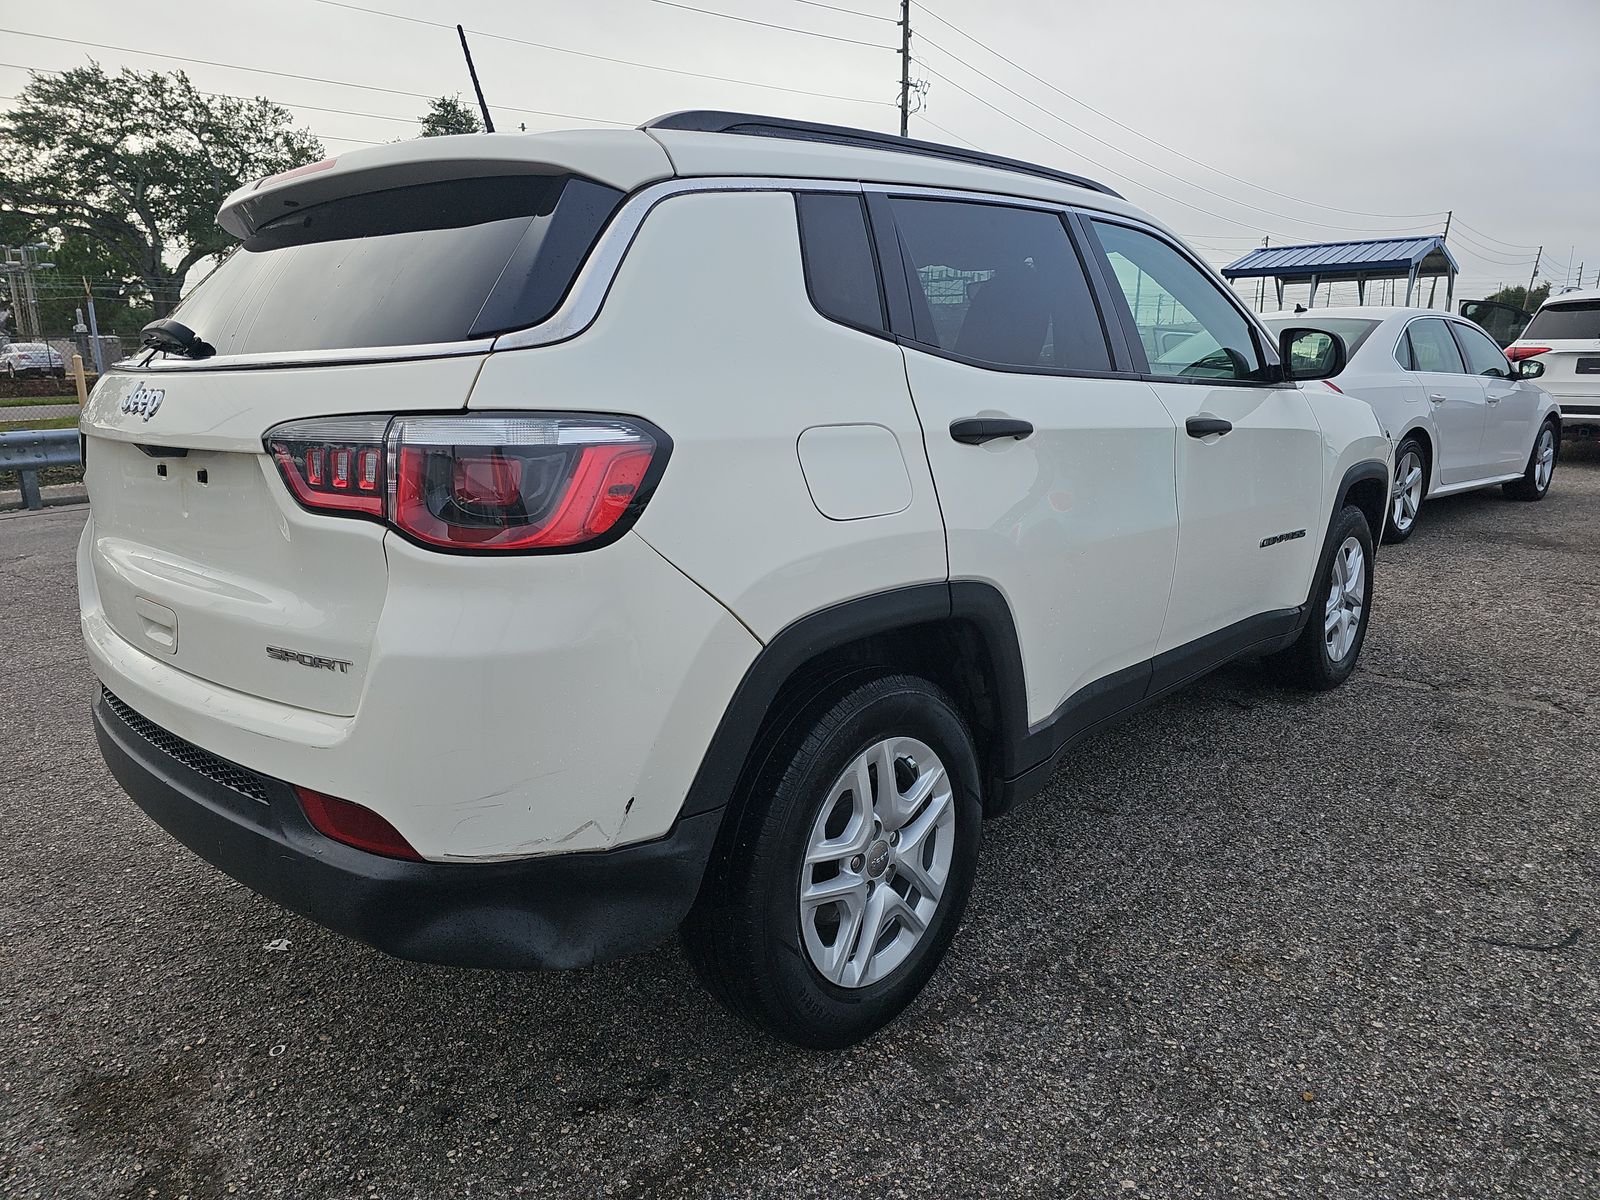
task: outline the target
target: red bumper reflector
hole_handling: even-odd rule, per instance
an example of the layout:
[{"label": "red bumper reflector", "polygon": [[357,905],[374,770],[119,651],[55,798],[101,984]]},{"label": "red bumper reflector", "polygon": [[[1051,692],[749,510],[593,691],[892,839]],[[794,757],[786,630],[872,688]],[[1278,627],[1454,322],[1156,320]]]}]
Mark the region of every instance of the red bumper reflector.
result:
[{"label": "red bumper reflector", "polygon": [[297,785],[294,789],[309,821],[319,832],[334,840],[367,852],[393,858],[420,861],[421,857],[386,819],[364,806]]}]

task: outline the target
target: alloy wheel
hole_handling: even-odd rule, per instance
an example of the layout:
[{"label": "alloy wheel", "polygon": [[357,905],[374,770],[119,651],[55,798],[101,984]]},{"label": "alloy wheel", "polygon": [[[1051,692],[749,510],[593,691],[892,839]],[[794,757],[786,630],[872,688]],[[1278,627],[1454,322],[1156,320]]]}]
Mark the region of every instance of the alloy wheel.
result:
[{"label": "alloy wheel", "polygon": [[1542,430],[1537,443],[1534,471],[1534,483],[1539,492],[1543,492],[1549,487],[1553,474],[1556,454],[1554,432],[1547,424]]},{"label": "alloy wheel", "polygon": [[815,818],[807,841],[798,897],[802,937],[809,959],[825,979],[842,988],[862,988],[882,980],[906,960],[933,922],[950,876],[955,842],[955,803],[948,771],[933,750],[918,739],[898,737],[878,741],[855,758],[832,785]]},{"label": "alloy wheel", "polygon": [[1407,450],[1398,464],[1395,474],[1391,522],[1399,533],[1406,533],[1415,522],[1423,496],[1423,470],[1421,457],[1416,451]]},{"label": "alloy wheel", "polygon": [[1325,644],[1330,661],[1336,664],[1343,661],[1355,644],[1363,616],[1366,579],[1365,552],[1355,535],[1344,540],[1333,558],[1330,590],[1325,607]]}]

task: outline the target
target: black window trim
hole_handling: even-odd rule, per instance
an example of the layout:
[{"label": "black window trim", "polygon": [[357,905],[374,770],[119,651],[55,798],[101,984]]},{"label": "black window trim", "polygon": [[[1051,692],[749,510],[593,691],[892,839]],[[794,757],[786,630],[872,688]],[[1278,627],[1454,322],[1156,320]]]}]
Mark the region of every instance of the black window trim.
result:
[{"label": "black window trim", "polygon": [[[876,241],[870,215],[862,193],[856,192],[797,187],[791,193],[795,208],[796,227],[799,239],[803,276],[809,302],[818,315],[831,322],[853,330],[888,340],[894,340],[890,331],[889,314],[889,303],[882,264],[876,249]],[[806,196],[844,196],[853,198],[860,204],[870,260],[877,284],[879,300],[880,324],[873,326],[851,321],[823,309],[814,291],[811,267],[812,259],[806,248],[805,222],[801,213],[801,199]]]},{"label": "black window trim", "polygon": [[1120,225],[1156,239],[1177,252],[1201,273],[1246,321],[1267,379],[1231,379],[1177,376],[1152,373],[1130,308],[1115,278],[1109,259],[1092,229],[1085,230],[1092,239],[1091,249],[1112,291],[1111,298],[1131,349],[1143,366],[1138,378],[1153,383],[1175,383],[1188,386],[1266,388],[1287,386],[1281,375],[1281,365],[1275,342],[1258,318],[1220,278],[1212,268],[1174,237],[1146,222],[1119,214],[1087,210],[1083,214],[1085,226],[1097,222]]},{"label": "black window trim", "polygon": [[[1104,286],[1092,257],[1086,256],[1071,205],[1004,195],[962,192],[909,185],[892,185],[867,188],[869,222],[879,261],[879,276],[886,289],[892,336],[902,347],[994,373],[1130,380],[1141,378],[1123,340],[1121,325],[1106,316]],[[922,340],[915,333],[910,292],[912,271],[906,260],[891,202],[897,199],[950,202],[1042,212],[1058,217],[1070,248],[1078,257],[1107,347],[1111,368],[1104,370],[1004,364],[962,355]]]}]

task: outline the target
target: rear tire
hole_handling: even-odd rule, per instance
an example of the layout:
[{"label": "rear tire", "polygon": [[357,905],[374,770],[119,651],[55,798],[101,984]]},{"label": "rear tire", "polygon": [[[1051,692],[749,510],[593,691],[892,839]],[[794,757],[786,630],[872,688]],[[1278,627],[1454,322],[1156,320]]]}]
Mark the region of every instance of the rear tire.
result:
[{"label": "rear tire", "polygon": [[1373,538],[1365,515],[1355,506],[1345,506],[1335,520],[1317,574],[1306,625],[1291,647],[1267,659],[1268,667],[1287,683],[1312,691],[1330,690],[1342,684],[1355,669],[1369,621],[1373,586]]},{"label": "rear tire", "polygon": [[1558,423],[1553,420],[1548,420],[1540,427],[1523,478],[1503,484],[1503,492],[1511,498],[1527,501],[1540,501],[1548,494],[1559,453],[1560,437]]},{"label": "rear tire", "polygon": [[727,1009],[779,1039],[811,1048],[839,1048],[861,1040],[891,1021],[919,993],[943,957],[963,914],[975,874],[982,819],[977,758],[964,720],[943,692],[926,680],[908,675],[854,677],[801,709],[755,747],[757,764],[725,827],[694,908],[683,928],[684,947],[699,978]]},{"label": "rear tire", "polygon": [[1407,436],[1395,452],[1395,479],[1389,514],[1383,537],[1385,543],[1398,544],[1408,539],[1414,531],[1426,493],[1428,465],[1427,455],[1421,443],[1415,437]]}]

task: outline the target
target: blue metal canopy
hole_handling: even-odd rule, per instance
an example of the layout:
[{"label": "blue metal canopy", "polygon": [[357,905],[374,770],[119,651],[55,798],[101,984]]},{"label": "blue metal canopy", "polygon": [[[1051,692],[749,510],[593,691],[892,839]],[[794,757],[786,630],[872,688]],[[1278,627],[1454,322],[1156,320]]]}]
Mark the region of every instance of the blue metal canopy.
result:
[{"label": "blue metal canopy", "polygon": [[1226,279],[1270,277],[1285,281],[1318,279],[1323,282],[1438,275],[1454,275],[1459,269],[1441,234],[1395,238],[1275,247],[1271,246],[1255,249],[1221,270]]}]

